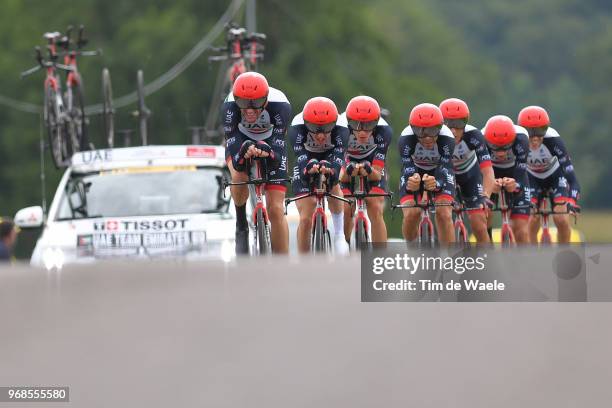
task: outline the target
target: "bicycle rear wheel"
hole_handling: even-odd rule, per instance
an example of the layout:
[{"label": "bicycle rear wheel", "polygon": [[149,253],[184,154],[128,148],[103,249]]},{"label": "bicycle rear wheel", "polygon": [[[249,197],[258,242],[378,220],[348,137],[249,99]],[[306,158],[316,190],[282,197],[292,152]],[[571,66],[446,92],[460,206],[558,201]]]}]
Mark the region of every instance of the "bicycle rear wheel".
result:
[{"label": "bicycle rear wheel", "polygon": [[271,244],[270,239],[269,228],[265,220],[262,208],[258,208],[256,215],[257,219],[256,222],[256,231],[257,229],[256,237],[257,241],[256,243],[256,247],[258,254],[263,255],[267,254],[271,252]]},{"label": "bicycle rear wheel", "polygon": [[368,245],[368,236],[367,231],[364,220],[360,218],[357,222],[355,234],[355,241],[356,249],[359,250],[363,247]]},{"label": "bicycle rear wheel", "polygon": [[108,69],[104,67],[102,74],[102,82],[103,104],[103,110],[105,133],[108,148],[112,148],[114,144],[114,115],[112,91],[110,73]]},{"label": "bicycle rear wheel", "polygon": [[325,252],[327,248],[326,241],[326,232],[324,229],[323,216],[318,213],[315,216],[315,222],[313,227],[313,231],[312,248],[314,252]]},{"label": "bicycle rear wheel", "polygon": [[45,92],[44,113],[43,119],[44,119],[48,135],[52,159],[56,168],[61,168],[65,167],[65,162],[68,155],[64,141],[64,134],[65,130],[63,122],[61,118],[61,113],[58,98],[60,97],[55,90],[49,87]]}]

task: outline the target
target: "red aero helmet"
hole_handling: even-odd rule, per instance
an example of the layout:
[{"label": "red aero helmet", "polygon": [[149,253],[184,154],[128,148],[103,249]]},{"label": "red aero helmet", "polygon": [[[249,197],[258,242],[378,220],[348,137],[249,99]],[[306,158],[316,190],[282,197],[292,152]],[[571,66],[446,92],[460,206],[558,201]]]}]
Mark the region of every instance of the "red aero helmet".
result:
[{"label": "red aero helmet", "polygon": [[430,103],[423,103],[414,107],[410,113],[409,122],[410,125],[413,126],[425,128],[430,127],[441,126],[443,122],[443,117],[442,113],[439,108],[435,105]]},{"label": "red aero helmet", "polygon": [[441,102],[440,107],[444,119],[463,119],[468,118],[470,114],[468,106],[463,100],[456,98],[450,98]]},{"label": "red aero helmet", "polygon": [[516,133],[513,122],[509,117],[502,115],[498,115],[490,118],[487,122],[485,128],[485,138],[488,143],[495,146],[504,146],[512,144],[516,137]]},{"label": "red aero helmet", "polygon": [[269,91],[269,86],[267,80],[263,75],[256,72],[245,72],[237,77],[233,85],[233,89],[232,91],[235,98],[246,99],[250,100],[254,99],[267,98]]},{"label": "red aero helmet", "polygon": [[308,100],[305,105],[303,111],[303,118],[305,122],[317,125],[321,125],[335,123],[338,117],[338,111],[336,105],[331,99],[324,97],[315,97]]},{"label": "red aero helmet", "polygon": [[368,96],[356,96],[349,101],[346,110],[346,114],[347,118],[355,121],[364,122],[378,121],[380,119],[381,111],[379,105],[375,99]]},{"label": "red aero helmet", "polygon": [[518,116],[518,125],[528,128],[535,128],[549,126],[550,120],[547,111],[543,108],[539,106],[528,106],[521,110]]}]

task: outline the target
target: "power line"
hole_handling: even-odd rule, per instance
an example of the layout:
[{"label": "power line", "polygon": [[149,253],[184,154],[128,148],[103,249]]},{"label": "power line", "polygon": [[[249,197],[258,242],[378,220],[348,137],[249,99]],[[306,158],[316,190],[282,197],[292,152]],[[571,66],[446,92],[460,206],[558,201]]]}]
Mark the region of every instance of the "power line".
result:
[{"label": "power line", "polygon": [[35,114],[40,114],[42,110],[42,106],[36,105],[31,103],[19,101],[6,96],[0,95],[0,104],[7,106],[7,107],[15,109],[23,112]]},{"label": "power line", "polygon": [[[240,9],[245,0],[233,0],[224,13],[209,32],[177,63],[165,73],[152,81],[144,87],[144,92],[145,96],[153,94],[175,79],[181,74],[207,50],[211,46],[213,41],[222,33],[226,24],[229,23],[234,16]],[[42,106],[16,100],[12,98],[0,95],[0,104],[26,113],[39,114],[42,110]],[[135,91],[113,100],[113,105],[115,109],[122,108],[136,102],[138,98],[137,92]],[[85,107],[86,114],[100,114],[104,111],[102,102]]]}]

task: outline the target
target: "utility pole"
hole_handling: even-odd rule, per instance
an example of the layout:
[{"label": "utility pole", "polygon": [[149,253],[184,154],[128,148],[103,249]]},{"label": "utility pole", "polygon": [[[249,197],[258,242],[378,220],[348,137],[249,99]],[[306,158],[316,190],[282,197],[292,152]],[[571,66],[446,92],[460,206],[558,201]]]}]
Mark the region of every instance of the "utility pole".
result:
[{"label": "utility pole", "polygon": [[247,0],[246,3],[246,28],[249,33],[252,32],[256,32],[256,0]]}]

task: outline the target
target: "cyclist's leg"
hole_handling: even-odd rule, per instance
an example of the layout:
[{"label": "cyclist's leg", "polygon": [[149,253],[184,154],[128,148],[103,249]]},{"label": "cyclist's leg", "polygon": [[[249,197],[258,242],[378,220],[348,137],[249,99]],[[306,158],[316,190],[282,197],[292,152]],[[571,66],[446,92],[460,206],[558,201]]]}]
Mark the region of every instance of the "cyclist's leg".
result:
[{"label": "cyclist's leg", "polygon": [[[235,164],[233,161],[243,143],[247,140],[246,136],[239,134],[238,136],[230,138],[227,142],[225,150],[225,159],[229,168],[232,182],[241,182],[248,181],[248,177],[247,172],[235,170]],[[249,194],[247,186],[232,186],[230,188],[233,201],[236,206],[244,206],[248,200]]]},{"label": "cyclist's leg", "polygon": [[[367,210],[371,225],[371,238],[372,242],[387,242],[388,236],[385,221],[383,215],[384,213],[385,197],[371,197],[366,199]],[[369,192],[372,194],[385,194],[387,191],[387,180],[385,174],[380,180],[375,182],[371,182]]]},{"label": "cyclist's leg", "polygon": [[[553,184],[552,189],[550,193],[554,203],[554,207],[553,208],[555,212],[566,212],[570,194],[567,179],[564,177],[559,169],[550,177],[556,177],[552,180]],[[571,229],[569,219],[569,214],[553,214],[553,220],[557,228],[557,243],[569,243],[571,236]]]},{"label": "cyclist's leg", "polygon": [[289,237],[288,223],[284,211],[284,202],[286,194],[286,188],[275,188],[281,186],[267,186],[266,193],[266,206],[268,215],[271,225],[271,239],[272,249],[274,253],[284,254],[288,253]]},{"label": "cyclist's leg", "polygon": [[[236,254],[249,254],[248,242],[249,228],[246,213],[246,204],[249,194],[247,186],[230,186],[231,194],[234,202],[236,214],[235,247]],[[227,164],[230,171],[232,182],[240,182],[247,181],[248,177],[246,173],[236,171],[233,166],[231,159],[227,159]]]},{"label": "cyclist's leg", "polygon": [[[413,241],[417,238],[418,232],[418,227],[421,215],[421,208],[402,208],[403,217],[402,226],[402,234],[404,239],[409,242]],[[400,204],[415,205],[414,194],[415,193],[406,191],[406,181],[404,177],[402,177],[400,183],[399,192]],[[420,194],[417,198],[420,198]]]},{"label": "cyclist's leg", "polygon": [[[452,206],[443,206],[437,207],[435,216],[437,233],[439,242],[443,244],[453,243],[455,240],[454,228],[452,218]],[[435,203],[440,204],[451,204],[454,200],[455,195],[454,174],[450,177],[445,177],[445,181],[440,190],[435,196]]]},{"label": "cyclist's leg", "polygon": [[528,225],[530,213],[530,209],[528,208],[530,201],[530,192],[527,176],[522,180],[518,181],[524,186],[520,192],[515,194],[513,202],[513,207],[524,207],[522,208],[512,208],[511,215],[511,226],[517,243],[529,243],[529,238]]},{"label": "cyclist's leg", "polygon": [[531,216],[529,219],[528,229],[529,235],[529,240],[533,245],[538,243],[537,237],[541,224],[541,219],[540,215],[534,214],[537,209],[542,198],[542,193],[543,191],[538,178],[529,175],[529,183],[531,199],[531,203],[535,205],[535,208],[531,212]]},{"label": "cyclist's leg", "polygon": [[383,215],[384,207],[384,197],[370,197],[366,199],[367,211],[371,226],[371,241],[381,243],[387,242],[387,230]]},{"label": "cyclist's leg", "polygon": [[[316,201],[314,197],[309,197],[295,202],[297,208],[299,213],[299,222],[297,232],[297,237],[298,249],[300,253],[308,253],[310,250],[312,227],[312,217],[316,205]],[[305,182],[296,174],[298,170],[295,170],[292,184],[292,188],[294,197],[298,197],[309,193],[309,189]]]},{"label": "cyclist's leg", "polygon": [[[289,233],[287,220],[284,211],[284,202],[286,195],[286,181],[274,181],[266,184],[266,206],[271,225],[271,239],[272,249],[274,253],[284,254],[288,253],[289,240]],[[280,149],[272,140],[273,148],[276,154],[281,157],[278,167],[269,170],[268,176],[270,180],[277,180],[286,179],[287,175],[287,166],[286,156],[284,152],[284,143]]]},{"label": "cyclist's leg", "polygon": [[472,231],[478,243],[489,243],[490,239],[487,229],[487,218],[484,207],[485,207],[484,201],[482,179],[482,174],[478,166],[474,166],[468,172],[456,176],[456,181],[461,188],[461,196],[465,208],[468,208],[467,215],[469,219]]},{"label": "cyclist's leg", "polygon": [[[248,200],[249,194],[248,187],[245,185],[241,185],[239,186],[230,186],[231,194],[232,198],[234,202],[235,206],[244,206]],[[231,176],[231,182],[244,182],[248,181],[248,177],[247,173],[235,170],[231,161],[232,160],[228,160],[227,163]]]},{"label": "cyclist's leg", "polygon": [[[350,242],[353,227],[355,207],[348,204],[344,202],[344,229],[345,241]],[[341,189],[344,197],[350,194],[349,185],[348,183],[341,183]]]}]

